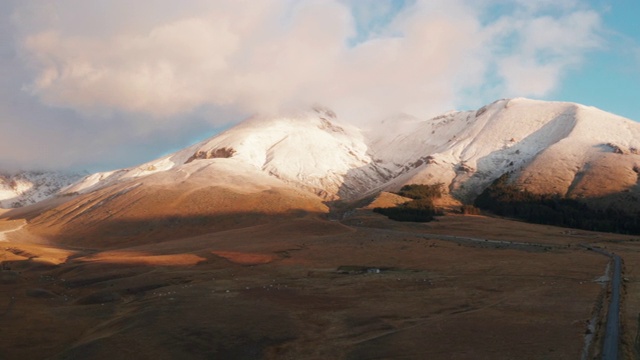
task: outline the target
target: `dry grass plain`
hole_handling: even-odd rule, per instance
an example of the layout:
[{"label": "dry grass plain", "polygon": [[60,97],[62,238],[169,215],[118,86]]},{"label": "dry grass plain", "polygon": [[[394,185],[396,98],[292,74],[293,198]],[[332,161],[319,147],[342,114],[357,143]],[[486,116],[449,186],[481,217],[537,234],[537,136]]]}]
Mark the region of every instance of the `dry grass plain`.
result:
[{"label": "dry grass plain", "polygon": [[[133,246],[141,223],[120,224],[119,235],[130,234],[126,241],[101,243],[99,231],[65,243],[64,239],[44,238],[30,226],[6,235],[6,242],[0,242],[0,258],[3,266],[0,289],[0,359],[475,359],[579,359],[583,351],[588,323],[605,291],[597,279],[603,275],[609,259],[580,247],[580,243],[596,243],[621,255],[625,261],[626,289],[623,320],[626,356],[631,356],[640,306],[640,247],[633,237],[570,230],[478,216],[445,216],[430,224],[397,223],[363,209],[342,222],[329,221],[316,214],[262,218],[254,224],[210,233],[190,223],[170,227],[171,235],[151,242],[147,233],[142,245]],[[547,244],[543,247],[511,246],[501,243],[443,240],[437,234]],[[155,223],[154,234],[162,234],[161,224]],[[13,226],[3,221],[0,230]]]}]

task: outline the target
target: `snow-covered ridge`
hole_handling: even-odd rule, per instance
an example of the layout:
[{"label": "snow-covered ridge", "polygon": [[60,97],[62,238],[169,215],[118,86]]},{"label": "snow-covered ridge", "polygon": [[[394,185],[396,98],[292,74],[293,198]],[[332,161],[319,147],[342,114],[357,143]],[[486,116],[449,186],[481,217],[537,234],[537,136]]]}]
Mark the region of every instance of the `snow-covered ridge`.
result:
[{"label": "snow-covered ridge", "polygon": [[66,173],[46,171],[21,171],[16,173],[0,173],[0,208],[14,208],[29,205],[45,199],[52,196],[65,187],[79,180],[83,175],[75,173]]},{"label": "snow-covered ridge", "polygon": [[133,168],[91,175],[68,188],[65,192],[86,192],[111,184],[132,179],[142,180],[152,174],[172,173],[172,179],[184,179],[211,162],[240,161],[250,168],[276,178],[284,184],[309,191],[325,199],[354,199],[376,191],[396,188],[406,183],[444,183],[455,197],[467,201],[476,196],[496,178],[507,172],[513,173],[515,179],[535,190],[568,194],[579,189],[585,193],[594,190],[578,182],[587,174],[597,174],[603,163],[615,164],[626,174],[624,187],[630,187],[635,168],[640,169],[640,124],[594,108],[572,103],[539,101],[524,99],[503,99],[473,111],[454,111],[429,119],[421,119],[409,116],[390,118],[365,130],[346,124],[329,110],[320,108],[279,116],[256,116],[216,136],[170,155]]}]

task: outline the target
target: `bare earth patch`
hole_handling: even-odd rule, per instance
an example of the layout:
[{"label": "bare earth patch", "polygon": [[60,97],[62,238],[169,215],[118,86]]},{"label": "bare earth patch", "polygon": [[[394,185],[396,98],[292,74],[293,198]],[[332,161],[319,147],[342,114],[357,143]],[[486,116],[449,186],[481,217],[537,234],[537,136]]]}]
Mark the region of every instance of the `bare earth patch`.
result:
[{"label": "bare earth patch", "polygon": [[212,253],[218,256],[228,260],[231,262],[242,265],[253,265],[266,264],[272,262],[276,257],[272,255],[261,254],[253,253],[247,253],[228,251],[212,251]]}]

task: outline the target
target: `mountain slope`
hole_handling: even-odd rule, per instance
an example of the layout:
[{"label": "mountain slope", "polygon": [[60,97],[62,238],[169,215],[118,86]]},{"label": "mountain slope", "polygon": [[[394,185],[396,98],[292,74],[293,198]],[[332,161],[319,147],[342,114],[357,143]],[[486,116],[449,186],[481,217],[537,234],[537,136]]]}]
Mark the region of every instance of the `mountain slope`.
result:
[{"label": "mountain slope", "polygon": [[[611,196],[638,192],[637,188],[640,140],[640,124],[594,108],[570,103],[536,101],[524,99],[501,100],[473,112],[454,112],[417,124],[411,132],[387,141],[376,156],[387,160],[379,164],[399,173],[385,188],[396,188],[405,183],[445,183],[454,197],[469,203],[485,188],[504,173],[512,173],[511,178],[520,186],[536,193],[549,193],[576,198],[602,199]],[[600,201],[601,206],[616,205],[614,201]]]},{"label": "mountain slope", "polygon": [[[30,229],[33,233],[48,238],[57,238],[58,243],[81,246],[89,241],[93,247],[121,246],[134,238],[136,243],[154,242],[166,239],[184,237],[209,232],[215,232],[305,216],[309,214],[326,213],[327,208],[317,196],[290,187],[279,180],[261,172],[236,159],[212,159],[206,162],[184,164],[175,171],[160,171],[150,175],[135,178],[123,178],[111,184],[80,194],[70,193],[66,202],[53,204],[50,208],[16,210],[9,214],[16,217],[21,210],[30,217]],[[98,240],[91,234],[101,234]]]},{"label": "mountain slope", "polygon": [[571,114],[573,104],[539,102],[521,99],[515,100],[501,100],[475,111],[453,112],[439,116],[429,120],[414,123],[414,128],[393,139],[376,139],[377,156],[382,159],[382,165],[392,169],[397,174],[394,183],[401,184],[409,182],[418,183],[430,183],[441,182],[448,186],[451,192],[463,200],[468,200],[476,195],[493,180],[505,172],[515,170],[526,165],[540,152],[565,137],[573,126],[574,118]]}]

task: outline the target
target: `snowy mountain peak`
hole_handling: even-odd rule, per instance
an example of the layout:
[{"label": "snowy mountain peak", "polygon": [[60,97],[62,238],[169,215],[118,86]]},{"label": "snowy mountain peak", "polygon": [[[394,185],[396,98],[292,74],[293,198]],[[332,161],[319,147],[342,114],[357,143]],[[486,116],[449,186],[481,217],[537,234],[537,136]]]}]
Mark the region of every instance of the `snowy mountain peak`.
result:
[{"label": "snowy mountain peak", "polygon": [[372,162],[365,139],[360,130],[350,125],[338,122],[336,114],[327,108],[315,107],[313,109],[280,116],[255,116],[232,128],[212,138],[160,159],[132,168],[107,173],[95,174],[69,188],[66,192],[85,192],[124,180],[145,177],[152,174],[169,171],[178,171],[188,176],[211,162],[229,160],[238,161],[249,165],[257,171],[266,173],[289,185],[307,190],[324,198],[333,199],[342,194],[364,191],[364,184],[355,189],[342,189],[349,171],[366,166]]}]

